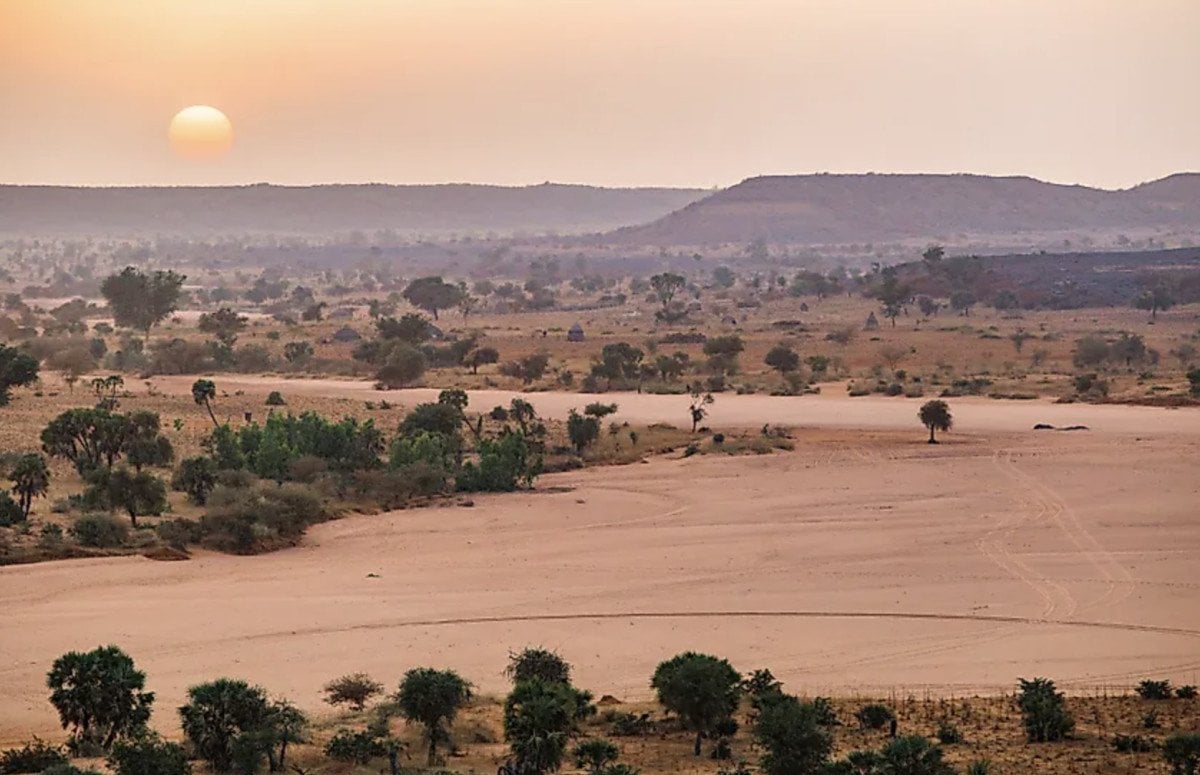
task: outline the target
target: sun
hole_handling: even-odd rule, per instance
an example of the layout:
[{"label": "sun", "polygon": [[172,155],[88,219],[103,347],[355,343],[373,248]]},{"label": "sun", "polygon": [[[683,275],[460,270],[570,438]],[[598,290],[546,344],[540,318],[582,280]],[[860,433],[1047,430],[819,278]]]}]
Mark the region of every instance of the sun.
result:
[{"label": "sun", "polygon": [[231,147],[233,140],[232,124],[224,113],[216,108],[205,105],[193,105],[180,110],[171,120],[168,131],[168,136],[172,149],[181,157],[191,159],[214,159],[224,155]]}]

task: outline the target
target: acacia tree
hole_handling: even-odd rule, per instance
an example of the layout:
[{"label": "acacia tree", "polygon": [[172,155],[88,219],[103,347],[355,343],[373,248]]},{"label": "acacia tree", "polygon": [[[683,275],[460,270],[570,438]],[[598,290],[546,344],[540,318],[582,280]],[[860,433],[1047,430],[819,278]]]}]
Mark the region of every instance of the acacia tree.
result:
[{"label": "acacia tree", "polygon": [[104,490],[108,504],[114,508],[121,508],[130,516],[132,526],[136,529],[138,516],[159,515],[167,509],[166,487],[162,480],[148,472],[131,470],[123,466],[110,471],[106,478]]},{"label": "acacia tree", "polygon": [[1138,309],[1149,311],[1151,315],[1151,319],[1155,321],[1158,311],[1166,311],[1175,305],[1175,300],[1169,289],[1165,285],[1159,284],[1145,290],[1134,298],[1134,306]]},{"label": "acacia tree", "polygon": [[17,495],[24,519],[28,519],[33,499],[44,496],[47,491],[50,479],[50,474],[44,457],[35,453],[28,453],[21,456],[15,463],[9,473],[9,478],[13,483],[11,490]]},{"label": "acacia tree", "polygon": [[677,294],[686,284],[686,279],[681,275],[669,272],[664,272],[651,277],[650,282],[657,297],[665,310]]},{"label": "acacia tree", "polygon": [[416,279],[407,286],[402,294],[405,299],[415,306],[428,312],[437,320],[439,311],[453,307],[460,303],[464,295],[464,291],[458,286],[446,282],[439,276],[431,276]]},{"label": "acacia tree", "polygon": [[781,375],[785,375],[798,369],[800,364],[800,356],[788,346],[781,344],[772,348],[765,357],[764,362],[772,368],[778,371]]},{"label": "acacia tree", "polygon": [[207,379],[197,379],[193,384],[191,390],[194,401],[197,405],[203,406],[208,412],[215,428],[219,425],[212,407],[212,402],[216,396],[216,387],[214,381]]},{"label": "acacia tree", "polygon": [[753,733],[764,752],[761,762],[762,771],[767,775],[814,775],[825,771],[832,748],[832,740],[827,729],[821,724],[821,715],[814,703],[803,703],[793,696],[784,694],[776,689],[768,701],[760,703]]},{"label": "acacia tree", "polygon": [[940,399],[936,399],[927,402],[920,407],[919,414],[919,420],[931,431],[928,443],[933,444],[938,443],[935,436],[935,430],[948,431],[952,428],[952,416],[948,404]]},{"label": "acacia tree", "polygon": [[63,728],[69,729],[77,740],[95,743],[107,749],[120,737],[135,736],[143,730],[150,716],[155,693],[144,691],[145,674],[136,668],[132,659],[116,646],[105,646],[86,652],[68,652],[55,660],[47,676],[47,686],[51,691],[50,701],[57,711]]},{"label": "acacia tree", "polygon": [[7,405],[11,399],[11,390],[15,387],[29,385],[38,379],[38,361],[27,353],[21,351],[16,348],[0,345],[0,406]]},{"label": "acacia tree", "polygon": [[200,331],[212,334],[224,348],[231,351],[235,344],[239,333],[246,327],[248,319],[227,307],[221,307],[216,312],[201,314],[197,325]]},{"label": "acacia tree", "polygon": [[698,384],[692,387],[690,392],[691,400],[689,407],[689,411],[692,424],[692,434],[696,433],[698,425],[707,417],[708,411],[706,407],[714,403],[715,399],[711,392],[707,393],[702,392]]},{"label": "acacia tree", "polygon": [[718,723],[731,717],[737,707],[742,677],[727,661],[713,656],[691,652],[686,652],[659,664],[651,680],[651,687],[656,691],[660,703],[680,717],[686,727],[695,732],[694,755],[700,756],[703,737],[715,728]]},{"label": "acacia tree", "polygon": [[173,271],[156,271],[151,274],[144,273],[129,265],[119,273],[108,276],[101,284],[101,292],[113,313],[115,323],[120,326],[144,332],[144,338],[148,339],[152,327],[162,321],[177,308],[181,287],[186,277]]},{"label": "acacia tree", "polygon": [[428,749],[427,763],[431,768],[436,762],[436,753],[438,742],[449,742],[448,724],[452,722],[457,713],[470,699],[472,695],[470,684],[453,670],[440,671],[432,668],[415,668],[407,671],[400,685],[396,700],[401,713],[407,720],[419,723],[424,726]]}]

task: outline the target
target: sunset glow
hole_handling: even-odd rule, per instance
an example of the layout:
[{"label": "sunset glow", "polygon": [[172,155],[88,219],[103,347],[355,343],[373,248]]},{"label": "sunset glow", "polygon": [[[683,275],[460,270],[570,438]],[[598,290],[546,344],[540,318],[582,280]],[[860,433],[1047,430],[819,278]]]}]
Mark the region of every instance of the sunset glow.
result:
[{"label": "sunset glow", "polygon": [[231,123],[224,113],[214,107],[203,105],[193,105],[178,112],[171,121],[168,130],[168,137],[174,151],[182,157],[192,159],[213,159],[224,155],[232,146],[233,132]]}]

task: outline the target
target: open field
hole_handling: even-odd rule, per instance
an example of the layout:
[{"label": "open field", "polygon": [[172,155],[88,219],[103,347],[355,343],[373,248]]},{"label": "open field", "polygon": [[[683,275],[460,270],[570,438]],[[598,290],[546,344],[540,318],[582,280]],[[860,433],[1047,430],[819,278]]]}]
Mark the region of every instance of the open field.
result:
[{"label": "open field", "polygon": [[[0,638],[0,730],[5,741],[56,731],[42,683],[50,659],[68,649],[117,642],[146,669],[163,708],[179,705],[187,685],[214,675],[238,675],[318,711],[320,685],[340,673],[363,669],[391,682],[413,664],[455,667],[486,693],[502,693],[507,650],[535,643],[557,648],[577,665],[579,685],[630,700],[648,698],[647,679],[657,662],[687,647],[721,653],[742,670],[768,666],[795,692],[862,695],[1001,693],[1020,676],[1049,675],[1069,689],[1127,686],[1149,675],[1195,684],[1200,665],[1199,527],[1195,520],[1200,423],[1196,410],[972,400],[952,402],[960,430],[938,446],[925,445],[914,416],[918,402],[901,399],[721,397],[710,420],[715,428],[781,423],[794,426],[795,452],[756,457],[656,458],[641,466],[593,469],[543,477],[533,493],[475,497],[473,509],[457,505],[353,517],[315,527],[299,548],[251,558],[201,553],[189,562],[161,563],[131,556],[0,568],[0,603],[8,617]],[[678,414],[679,397],[614,395],[624,420],[654,422]],[[352,383],[288,382],[291,394],[320,390],[327,398],[360,389]],[[554,414],[582,397],[572,394],[533,395],[543,413]],[[1032,432],[1031,421],[1089,425],[1088,433]],[[226,389],[267,390],[253,379],[226,378]]]}]

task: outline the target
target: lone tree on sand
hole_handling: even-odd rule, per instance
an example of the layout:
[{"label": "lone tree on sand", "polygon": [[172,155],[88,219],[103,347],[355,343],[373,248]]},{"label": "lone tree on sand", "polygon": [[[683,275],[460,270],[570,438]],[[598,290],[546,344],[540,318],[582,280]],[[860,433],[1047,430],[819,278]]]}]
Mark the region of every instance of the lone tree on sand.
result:
[{"label": "lone tree on sand", "polygon": [[695,756],[701,755],[701,744],[705,735],[713,731],[718,723],[731,717],[737,708],[740,694],[741,676],[726,660],[709,655],[686,652],[658,665],[651,682],[662,705],[679,716],[686,728],[696,733],[693,751]]},{"label": "lone tree on sand", "polygon": [[441,671],[430,668],[418,668],[407,671],[400,686],[396,701],[402,715],[407,719],[421,724],[425,727],[428,750],[427,764],[432,767],[436,762],[437,744],[450,741],[448,725],[453,720],[460,708],[471,699],[471,685],[452,670]]},{"label": "lone tree on sand", "polygon": [[941,400],[931,400],[922,405],[919,411],[919,417],[921,421],[930,431],[929,444],[938,444],[935,435],[936,430],[950,431],[953,422],[951,413],[948,404]]}]

